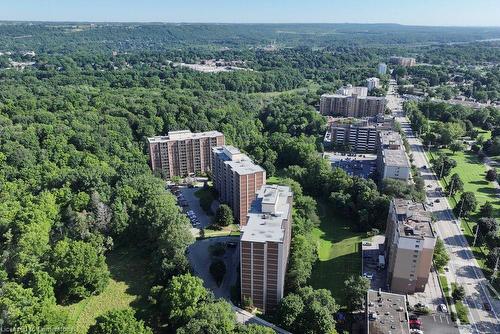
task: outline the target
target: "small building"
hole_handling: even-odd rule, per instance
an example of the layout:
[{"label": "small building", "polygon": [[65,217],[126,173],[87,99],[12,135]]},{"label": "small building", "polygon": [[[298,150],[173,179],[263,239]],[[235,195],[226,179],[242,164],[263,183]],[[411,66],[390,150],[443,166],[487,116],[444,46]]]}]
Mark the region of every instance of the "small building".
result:
[{"label": "small building", "polygon": [[366,334],[409,334],[410,332],[406,300],[406,296],[387,292],[368,290],[366,298],[365,312],[366,314]]},{"label": "small building", "polygon": [[411,165],[403,144],[403,141],[400,134],[394,131],[379,131],[379,138],[377,160],[377,167],[380,178],[383,179],[389,178],[407,181],[411,178]]}]

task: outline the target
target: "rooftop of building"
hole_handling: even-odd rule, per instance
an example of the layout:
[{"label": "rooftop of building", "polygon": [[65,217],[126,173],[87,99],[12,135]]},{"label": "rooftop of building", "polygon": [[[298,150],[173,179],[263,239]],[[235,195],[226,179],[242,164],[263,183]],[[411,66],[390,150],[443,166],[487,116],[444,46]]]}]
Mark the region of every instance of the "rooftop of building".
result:
[{"label": "rooftop of building", "polygon": [[247,225],[242,228],[243,233],[241,237],[241,241],[260,242],[282,242],[284,237],[284,229],[283,222],[288,218],[291,207],[291,198],[293,194],[291,190],[288,186],[274,185],[263,185],[257,194],[257,198],[252,203],[251,207],[247,216],[248,220]]},{"label": "rooftop of building", "polygon": [[194,139],[208,137],[214,137],[223,136],[222,132],[216,131],[211,131],[194,133],[189,130],[181,130],[177,131],[169,131],[167,136],[159,136],[149,137],[148,140],[149,143],[161,142],[165,142],[169,141],[178,140]]},{"label": "rooftop of building", "polygon": [[387,131],[380,131],[379,134],[380,144],[383,146],[390,146],[397,145],[400,147],[404,146],[403,145],[403,141],[401,136],[398,132],[389,130]]},{"label": "rooftop of building", "polygon": [[393,201],[395,212],[398,222],[398,231],[400,236],[411,237],[416,237],[420,238],[425,237],[434,237],[434,232],[432,228],[432,222],[431,213],[425,210],[424,204],[410,200],[395,198]]},{"label": "rooftop of building", "polygon": [[383,157],[384,164],[385,166],[398,167],[403,167],[410,168],[411,166],[408,157],[405,152],[404,149],[383,149],[382,153]]},{"label": "rooftop of building", "polygon": [[385,102],[385,97],[369,96],[352,95],[332,94],[324,94],[320,96],[323,98],[341,98],[345,99],[350,98],[364,99],[369,100],[384,100]]},{"label": "rooftop of building", "polygon": [[368,334],[406,334],[410,332],[407,314],[406,301],[406,297],[402,295],[391,293],[372,290],[368,290],[367,295],[367,300],[366,305],[368,326]]},{"label": "rooftop of building", "polygon": [[254,163],[252,159],[235,147],[230,145],[226,145],[222,146],[214,147],[212,149],[213,153],[218,155],[221,160],[225,161],[226,164],[230,166],[233,171],[240,175],[252,174],[258,172],[263,172],[264,170],[262,167]]}]

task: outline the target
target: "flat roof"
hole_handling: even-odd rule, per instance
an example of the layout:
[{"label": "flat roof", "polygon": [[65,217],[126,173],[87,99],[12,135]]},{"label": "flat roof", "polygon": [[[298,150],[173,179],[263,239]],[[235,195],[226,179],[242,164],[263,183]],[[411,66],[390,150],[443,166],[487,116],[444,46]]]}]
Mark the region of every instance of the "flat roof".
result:
[{"label": "flat roof", "polygon": [[401,136],[398,132],[390,130],[385,130],[387,131],[380,131],[379,134],[380,141],[381,145],[385,146],[388,145],[396,145],[403,146],[403,141]]},{"label": "flat roof", "polygon": [[217,155],[219,159],[223,160],[225,164],[229,165],[231,169],[235,172],[240,175],[252,174],[258,172],[263,172],[264,170],[262,167],[254,163],[252,159],[235,147],[228,145],[213,147],[212,149],[213,153]]},{"label": "flat roof", "polygon": [[345,99],[350,98],[364,99],[369,100],[386,100],[385,97],[368,96],[364,96],[354,95],[356,96],[351,95],[333,94],[325,94],[321,95],[321,98],[341,98]]},{"label": "flat roof", "polygon": [[[247,215],[248,219],[247,225],[242,228],[242,232],[241,241],[258,242],[283,242],[284,236],[284,221],[288,218],[291,207],[291,201],[289,200],[293,195],[290,187],[279,185],[265,185],[257,192],[257,198],[253,201],[250,209]],[[274,204],[274,212],[268,213],[264,213],[262,209],[262,204]]]},{"label": "flat roof", "polygon": [[404,295],[372,290],[368,290],[367,295],[366,309],[367,313],[368,330],[368,334],[406,334],[410,332],[406,305],[406,298]]},{"label": "flat roof", "polygon": [[409,200],[399,198],[395,198],[393,202],[397,219],[398,227],[398,232],[400,236],[417,238],[428,237],[435,238],[432,226],[431,212],[425,210],[424,204]]},{"label": "flat roof", "polygon": [[386,166],[401,167],[405,167],[409,168],[411,166],[405,151],[403,150],[405,149],[383,149],[382,152],[384,164]]},{"label": "flat roof", "polygon": [[214,137],[223,136],[222,132],[217,131],[213,131],[201,132],[194,133],[189,130],[181,130],[177,131],[169,131],[167,136],[159,136],[149,137],[148,140],[149,143],[161,142],[165,142],[177,140],[195,139],[199,138],[208,137]]}]

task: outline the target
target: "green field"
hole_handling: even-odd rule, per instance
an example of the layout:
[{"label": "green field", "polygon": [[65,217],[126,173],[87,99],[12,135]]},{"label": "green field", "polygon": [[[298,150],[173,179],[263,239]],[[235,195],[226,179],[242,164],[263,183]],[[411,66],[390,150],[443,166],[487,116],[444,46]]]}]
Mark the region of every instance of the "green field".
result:
[{"label": "green field", "polygon": [[145,303],[150,289],[150,282],[152,282],[152,277],[148,276],[148,269],[149,262],[148,258],[135,249],[127,248],[112,251],[107,258],[108,267],[111,273],[111,279],[104,292],[97,296],[93,296],[85,299],[75,304],[61,307],[68,311],[71,325],[75,328],[77,334],[85,334],[90,326],[95,323],[96,317],[110,310],[119,309],[123,309],[133,306],[138,309]]},{"label": "green field", "polygon": [[[441,150],[431,152],[431,156],[435,157],[437,152],[443,153],[449,156],[453,159],[457,161],[457,166],[451,172],[449,177],[445,178],[445,182],[448,182],[450,176],[454,173],[458,173],[464,184],[464,191],[469,191],[474,193],[477,199],[479,206],[483,204],[487,201],[491,202],[494,208],[496,217],[500,216],[500,201],[496,196],[496,190],[493,184],[485,179],[486,172],[486,168],[482,162],[481,163],[475,154],[467,152],[456,152],[454,155],[449,149],[439,149]],[[452,198],[449,203],[454,207],[457,202]],[[456,200],[458,200],[460,196],[456,195]]]},{"label": "green field", "polygon": [[330,290],[338,303],[343,304],[343,282],[351,275],[361,275],[361,242],[366,234],[354,232],[351,224],[345,219],[340,217],[336,214],[324,203],[318,201],[318,212],[320,220],[320,225],[313,230],[313,236],[318,246],[319,261],[315,264],[310,281],[311,286],[315,288],[324,288]]}]

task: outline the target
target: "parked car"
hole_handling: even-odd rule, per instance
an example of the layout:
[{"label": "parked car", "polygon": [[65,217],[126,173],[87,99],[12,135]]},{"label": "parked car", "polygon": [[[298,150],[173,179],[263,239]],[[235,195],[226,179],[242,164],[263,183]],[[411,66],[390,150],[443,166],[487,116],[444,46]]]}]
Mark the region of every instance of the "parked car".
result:
[{"label": "parked car", "polygon": [[418,316],[413,314],[409,315],[409,320],[418,320]]},{"label": "parked car", "polygon": [[441,311],[445,313],[446,313],[448,312],[447,307],[445,304],[440,304],[438,307],[440,311]]},{"label": "parked car", "polygon": [[439,198],[434,201],[436,203],[440,203],[440,199]]},{"label": "parked car", "polygon": [[362,275],[370,280],[374,279],[373,278],[373,274],[371,273],[365,273]]},{"label": "parked car", "polygon": [[483,305],[485,310],[487,311],[491,311],[492,309],[490,304],[488,303],[484,303]]},{"label": "parked car", "polygon": [[421,329],[422,323],[421,321],[417,319],[418,320],[410,320],[409,323],[411,329]]}]

